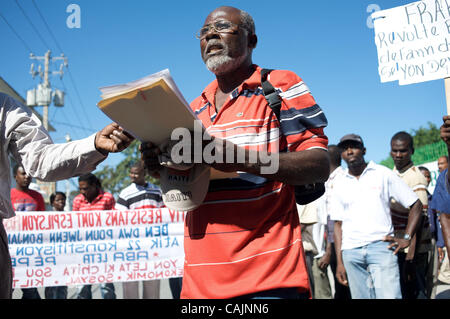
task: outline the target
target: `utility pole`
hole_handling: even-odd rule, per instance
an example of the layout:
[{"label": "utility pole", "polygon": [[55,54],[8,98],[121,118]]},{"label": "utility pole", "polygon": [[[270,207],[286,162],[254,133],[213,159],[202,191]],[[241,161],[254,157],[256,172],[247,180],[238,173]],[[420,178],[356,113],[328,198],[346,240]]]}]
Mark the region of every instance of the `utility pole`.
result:
[{"label": "utility pole", "polygon": [[[50,88],[49,75],[50,56],[51,52],[49,49],[45,55],[44,79],[44,87],[46,88]],[[44,126],[47,131],[48,131],[48,110],[49,104],[43,106],[43,116]]]},{"label": "utility pole", "polygon": [[[70,182],[68,178],[66,181],[66,202],[64,210],[66,211],[70,211],[70,206],[71,208],[70,201]],[[71,142],[71,138],[69,134],[66,134],[65,138],[67,143]]]},{"label": "utility pole", "polygon": [[[27,90],[27,106],[43,106],[43,124],[46,130],[49,131],[49,108],[53,97],[54,106],[64,106],[64,92],[57,89],[52,90],[50,82],[50,75],[58,74],[62,80],[63,73],[63,68],[68,66],[67,59],[62,53],[60,57],[51,57],[51,52],[49,49],[44,56],[36,56],[31,53],[30,55],[30,59],[44,62],[44,68],[43,72],[40,63],[37,72],[34,68],[34,63],[32,63],[30,73],[34,79],[37,74],[40,77],[42,82],[38,85],[37,89]],[[46,194],[48,199],[50,195],[56,191],[56,183],[54,182],[47,183],[38,181],[38,183],[43,189]],[[62,60],[64,62],[60,66],[59,71],[50,71],[51,63],[58,60]]]}]

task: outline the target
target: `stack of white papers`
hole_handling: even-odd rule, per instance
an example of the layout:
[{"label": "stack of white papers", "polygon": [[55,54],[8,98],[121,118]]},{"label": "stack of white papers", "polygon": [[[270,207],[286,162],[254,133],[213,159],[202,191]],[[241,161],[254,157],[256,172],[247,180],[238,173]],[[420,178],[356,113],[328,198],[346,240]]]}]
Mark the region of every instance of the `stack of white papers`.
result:
[{"label": "stack of white papers", "polygon": [[111,119],[116,122],[136,138],[143,142],[152,142],[158,146],[171,136],[173,130],[177,128],[186,128],[190,130],[194,130],[194,121],[198,119],[191,109],[172,78],[168,69],[166,69],[138,80],[128,83],[100,88],[102,100],[98,103],[98,107]]}]

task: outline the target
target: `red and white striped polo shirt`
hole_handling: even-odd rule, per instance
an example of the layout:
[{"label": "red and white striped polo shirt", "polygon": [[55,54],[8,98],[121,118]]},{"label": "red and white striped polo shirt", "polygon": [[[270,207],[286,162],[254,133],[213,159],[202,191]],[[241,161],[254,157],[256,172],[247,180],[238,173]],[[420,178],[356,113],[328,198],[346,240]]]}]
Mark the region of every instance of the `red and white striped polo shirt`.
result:
[{"label": "red and white striped polo shirt", "polygon": [[91,202],[88,202],[85,197],[81,194],[77,195],[74,199],[72,209],[74,211],[88,211],[111,210],[115,210],[115,200],[112,194],[108,193],[109,192],[100,191],[99,195]]},{"label": "red and white striped polo shirt", "polygon": [[[309,291],[309,285],[302,247],[299,221],[292,186],[246,173],[240,173],[238,178],[211,180],[207,196],[200,207],[187,214],[185,226],[185,262],[182,298],[229,298],[265,290],[287,287],[298,287],[300,291]],[[223,138],[248,149],[263,150],[271,152],[300,151],[315,148],[327,149],[328,140],[323,131],[327,123],[326,118],[301,79],[291,71],[273,70],[268,79],[279,92],[283,100],[279,122],[264,98],[261,87],[261,68],[256,66],[253,75],[232,92],[230,96],[217,114],[214,104],[217,81],[213,81],[198,98],[191,103],[191,107],[211,135]]]}]

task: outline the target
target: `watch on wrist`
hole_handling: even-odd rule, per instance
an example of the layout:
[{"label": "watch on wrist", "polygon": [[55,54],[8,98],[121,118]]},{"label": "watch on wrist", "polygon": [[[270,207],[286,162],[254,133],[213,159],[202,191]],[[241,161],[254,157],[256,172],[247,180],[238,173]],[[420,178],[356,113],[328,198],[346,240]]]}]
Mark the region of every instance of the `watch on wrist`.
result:
[{"label": "watch on wrist", "polygon": [[405,233],[402,238],[402,239],[407,240],[411,240],[411,236],[409,234]]}]

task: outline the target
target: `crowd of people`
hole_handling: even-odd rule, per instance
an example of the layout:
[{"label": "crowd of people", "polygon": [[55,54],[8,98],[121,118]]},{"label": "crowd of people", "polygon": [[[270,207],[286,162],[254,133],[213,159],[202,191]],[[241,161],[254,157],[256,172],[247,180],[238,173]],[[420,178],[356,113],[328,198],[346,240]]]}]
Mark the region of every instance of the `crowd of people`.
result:
[{"label": "crowd of people", "polygon": [[[104,191],[100,180],[96,175],[89,173],[82,175],[78,178],[78,186],[80,193],[74,197],[71,209],[73,211],[103,211],[112,210],[149,209],[164,207],[159,187],[146,181],[146,174],[143,161],[135,162],[130,168],[129,175],[132,183],[120,192],[117,201],[111,193]],[[21,165],[16,165],[13,170],[16,183],[16,187],[11,190],[11,201],[15,211],[45,211],[46,207],[43,196],[37,191],[29,188],[32,180],[25,172]],[[160,280],[150,280],[141,282],[143,299],[159,299],[160,293]],[[45,299],[68,299],[68,287],[65,286],[45,287]],[[139,282],[123,282],[123,299],[139,299]],[[64,211],[66,204],[66,194],[59,192],[50,195],[49,200],[51,206],[54,211]],[[104,283],[99,285],[102,299],[116,299],[115,283]],[[84,285],[77,288],[76,299],[92,299],[92,285]],[[170,278],[171,292],[174,298],[179,298],[181,290],[181,278]],[[22,292],[22,299],[42,299],[37,288],[24,288]]]},{"label": "crowd of people", "polygon": [[[306,263],[310,273],[313,297],[320,299],[369,299],[373,298],[390,299],[427,299],[436,297],[436,284],[449,284],[448,261],[439,215],[445,211],[433,204],[433,195],[427,190],[431,180],[430,171],[424,167],[414,167],[411,157],[414,152],[413,137],[405,132],[398,132],[391,138],[391,156],[395,164],[394,170],[364,160],[365,148],[361,137],[354,134],[345,135],[337,145],[329,145],[330,165],[330,176],[327,182],[325,195],[310,204],[299,207],[302,236],[306,249],[315,259],[315,263]],[[331,268],[335,285],[335,296],[331,294],[330,280],[327,271],[327,266],[334,264]],[[442,176],[446,176],[448,169],[448,162],[438,168]],[[343,158],[348,168],[344,170],[340,164]],[[311,230],[312,236],[308,236],[308,226]],[[448,199],[445,208],[450,209]]]},{"label": "crowd of people", "polygon": [[[79,175],[80,194],[74,199],[73,210],[94,210],[149,208],[173,205],[173,198],[166,194],[170,188],[166,174],[182,169],[184,177],[175,182],[185,183],[181,198],[188,198],[191,209],[186,214],[184,243],[185,259],[182,283],[177,279],[170,281],[177,297],[190,299],[267,298],[306,299],[311,298],[403,298],[408,299],[429,298],[434,279],[433,252],[441,230],[441,257],[450,243],[450,179],[447,168],[440,175],[433,195],[427,192],[428,180],[410,160],[415,148],[411,136],[405,132],[394,134],[390,144],[395,170],[365,160],[366,149],[362,137],[354,133],[343,136],[337,145],[330,145],[324,130],[328,123],[324,113],[301,78],[291,71],[275,70],[268,72],[252,62],[252,54],[258,42],[253,19],[247,12],[231,7],[219,7],[209,14],[197,35],[204,63],[216,77],[190,105],[202,123],[211,143],[194,147],[178,166],[162,161],[162,149],[150,142],[141,143],[142,164],[130,168],[131,185],[122,191],[116,201],[113,195],[103,191],[100,181],[90,172],[111,152],[121,151],[131,143],[132,137],[116,124],[112,124],[87,139],[59,145],[53,144],[48,134],[34,115],[8,96],[0,94],[1,120],[7,127],[2,130],[2,167],[0,201],[1,218],[13,217],[16,207],[31,207],[32,195],[17,182],[17,191],[27,192],[28,204],[17,202],[10,194],[9,167],[8,151],[21,163],[24,174],[46,180],[59,180]],[[0,298],[11,298],[12,274],[6,234],[0,218]],[[159,282],[143,282],[143,296],[158,298]],[[445,116],[440,136],[450,149],[450,116]],[[198,152],[212,146],[215,161],[198,163]],[[271,165],[264,155],[277,153],[278,171],[264,174],[264,168]],[[134,299],[138,294],[139,283],[125,283],[124,296]],[[143,179],[144,169],[152,176],[161,177],[161,191]],[[100,286],[103,298],[116,298],[114,283]],[[65,287],[51,287],[45,296],[68,296]],[[78,298],[92,298],[91,286],[79,287]],[[335,292],[333,297],[327,270],[329,265],[334,275]],[[64,199],[55,194],[52,205],[56,209]],[[195,174],[210,173],[209,183]],[[35,289],[23,293],[37,297]],[[347,163],[347,169],[341,168],[341,158]],[[439,260],[448,261],[448,254]],[[213,178],[218,171],[221,178]]]}]

